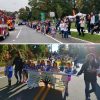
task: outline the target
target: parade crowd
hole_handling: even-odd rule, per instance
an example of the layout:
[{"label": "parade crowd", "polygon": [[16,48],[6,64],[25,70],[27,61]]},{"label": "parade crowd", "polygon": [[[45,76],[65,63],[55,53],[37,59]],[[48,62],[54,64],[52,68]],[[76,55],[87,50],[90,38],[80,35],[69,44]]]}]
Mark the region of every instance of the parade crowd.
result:
[{"label": "parade crowd", "polygon": [[97,35],[100,31],[100,14],[94,14],[92,11],[91,14],[76,15],[72,17],[68,16],[66,16],[62,18],[60,18],[54,22],[50,20],[40,21],[31,21],[27,22],[27,26],[28,26],[39,32],[43,33],[44,34],[49,34],[53,37],[55,37],[56,33],[60,33],[63,39],[64,38],[69,38],[67,37],[71,36],[71,29],[73,29],[72,27],[72,23],[75,23],[75,27],[77,30],[79,36],[85,36],[85,32],[86,30],[93,35],[95,33],[97,33]]}]

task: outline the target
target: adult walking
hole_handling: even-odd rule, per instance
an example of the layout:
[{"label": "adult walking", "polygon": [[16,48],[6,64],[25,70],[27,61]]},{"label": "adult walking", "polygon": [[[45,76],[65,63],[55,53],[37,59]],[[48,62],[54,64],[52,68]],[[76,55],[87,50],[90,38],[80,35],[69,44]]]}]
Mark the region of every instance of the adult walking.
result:
[{"label": "adult walking", "polygon": [[[87,54],[86,61],[83,65],[81,69],[78,73],[77,76],[81,75],[83,72],[84,74],[85,88],[85,90],[86,100],[90,100],[90,93],[95,92],[96,92],[97,77],[97,70],[99,66],[99,65],[96,60],[96,58],[94,54],[89,54],[88,56]],[[92,87],[91,91],[90,89],[90,83]]]},{"label": "adult walking", "polygon": [[16,84],[21,83],[22,77],[22,72],[23,64],[22,59],[19,52],[17,52],[15,59],[14,57],[13,65],[15,65],[15,76],[17,80]]},{"label": "adult walking", "polygon": [[79,37],[80,35],[81,37],[80,26],[80,17],[78,16],[76,16],[76,24],[75,25],[77,29]]}]

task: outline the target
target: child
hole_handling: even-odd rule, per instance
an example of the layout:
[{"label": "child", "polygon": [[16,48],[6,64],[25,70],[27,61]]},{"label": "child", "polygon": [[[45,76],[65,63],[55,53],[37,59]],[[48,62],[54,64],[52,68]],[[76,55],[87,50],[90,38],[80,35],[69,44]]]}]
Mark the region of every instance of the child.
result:
[{"label": "child", "polygon": [[43,60],[42,59],[40,64],[41,68],[41,71],[44,71],[45,69],[45,61]]},{"label": "child", "polygon": [[31,71],[32,70],[37,71],[37,69],[35,64],[32,60],[30,66]]},{"label": "child", "polygon": [[52,71],[55,72],[59,72],[59,70],[57,66],[57,63],[55,61],[53,64]]},{"label": "child", "polygon": [[46,31],[46,27],[44,21],[41,25],[41,34],[42,32],[45,36]]},{"label": "child", "polygon": [[8,80],[8,87],[12,86],[11,85],[11,80],[13,73],[13,68],[12,63],[13,61],[11,56],[9,52],[6,53],[8,54],[6,54],[4,59],[5,59],[6,66],[5,69],[5,75],[7,76]]},{"label": "child", "polygon": [[41,63],[39,59],[37,62],[37,63],[36,67],[39,72],[41,69]]},{"label": "child", "polygon": [[63,72],[67,73],[67,77],[65,87],[65,91],[67,97],[68,95],[68,84],[71,79],[72,70],[72,66],[71,63],[67,62],[69,63],[66,63],[65,71]]},{"label": "child", "polygon": [[64,22],[64,38],[68,38],[68,34],[69,36],[68,31],[68,22]]},{"label": "child", "polygon": [[46,74],[45,72],[42,77],[43,77],[42,80],[47,88],[48,84],[52,84],[52,75],[47,72],[50,72],[52,68],[51,63],[48,59],[47,64],[45,67]]},{"label": "child", "polygon": [[56,29],[53,25],[51,28],[51,33],[52,37],[55,37],[56,33]]},{"label": "child", "polygon": [[64,70],[65,62],[63,58],[61,61],[60,67],[60,71],[63,72]]},{"label": "child", "polygon": [[11,66],[6,66],[5,71],[5,75],[7,76],[8,80],[8,86],[11,86],[11,80],[13,73],[13,67]]},{"label": "child", "polygon": [[51,71],[52,68],[51,63],[48,59],[47,64],[45,67],[45,71]]},{"label": "child", "polygon": [[23,83],[27,82],[28,76],[28,71],[27,71],[29,66],[28,63],[28,61],[25,61],[23,67]]}]

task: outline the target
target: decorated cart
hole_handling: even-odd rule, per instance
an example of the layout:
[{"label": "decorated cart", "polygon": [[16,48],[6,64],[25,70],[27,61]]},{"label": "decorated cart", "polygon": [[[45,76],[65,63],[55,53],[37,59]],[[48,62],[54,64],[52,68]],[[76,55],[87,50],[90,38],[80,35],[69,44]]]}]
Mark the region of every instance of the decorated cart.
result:
[{"label": "decorated cart", "polygon": [[27,83],[28,88],[30,88],[30,89],[34,87],[34,88],[39,86],[39,83],[42,82],[44,83],[47,88],[48,84],[52,86],[53,86],[54,89],[56,87],[54,86],[60,82],[63,82],[64,84],[64,85],[68,83],[68,79],[67,81],[68,78],[67,77],[68,75],[64,73],[58,72],[52,72],[40,71],[36,71],[28,70],[28,75],[29,75]]}]

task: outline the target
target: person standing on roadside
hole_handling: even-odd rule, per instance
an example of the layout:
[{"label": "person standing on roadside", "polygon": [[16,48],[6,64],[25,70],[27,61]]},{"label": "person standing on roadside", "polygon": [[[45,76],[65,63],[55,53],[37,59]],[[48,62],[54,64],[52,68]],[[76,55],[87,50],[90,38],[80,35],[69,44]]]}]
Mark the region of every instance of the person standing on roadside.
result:
[{"label": "person standing on roadside", "polygon": [[76,24],[75,25],[77,29],[79,37],[80,35],[81,37],[80,26],[80,17],[78,16],[76,16]]},{"label": "person standing on roadside", "polygon": [[16,84],[21,83],[22,77],[22,73],[23,63],[22,59],[20,55],[20,52],[17,52],[16,56],[13,61],[13,65],[15,65],[15,77],[17,80]]},{"label": "person standing on roadside", "polygon": [[[90,27],[91,31],[92,31],[93,28],[95,23],[95,14],[94,16],[93,12],[91,12],[91,16],[90,25],[91,29]],[[92,33],[91,32],[91,34],[92,34]]]},{"label": "person standing on roadside", "polygon": [[62,20],[61,19],[60,28],[62,36],[63,39],[64,36],[64,21]]},{"label": "person standing on roadside", "polygon": [[[78,73],[77,76],[82,75],[80,74],[84,73],[85,89],[85,92],[86,100],[90,100],[90,93],[95,92],[96,92],[97,77],[97,70],[99,66],[99,64],[97,62],[96,58],[94,54],[88,54],[86,58],[86,62],[83,64],[81,69]],[[90,89],[90,83],[92,87],[91,91]]]},{"label": "person standing on roadside", "polygon": [[68,38],[68,34],[69,36],[68,31],[68,21],[65,21],[64,24],[64,37],[65,39]]},{"label": "person standing on roadside", "polygon": [[84,17],[82,17],[80,21],[80,29],[83,37],[85,34],[84,35],[85,24]]},{"label": "person standing on roadside", "polygon": [[91,18],[90,14],[87,14],[86,19],[87,26],[88,32],[89,34],[90,32],[90,22]]}]

